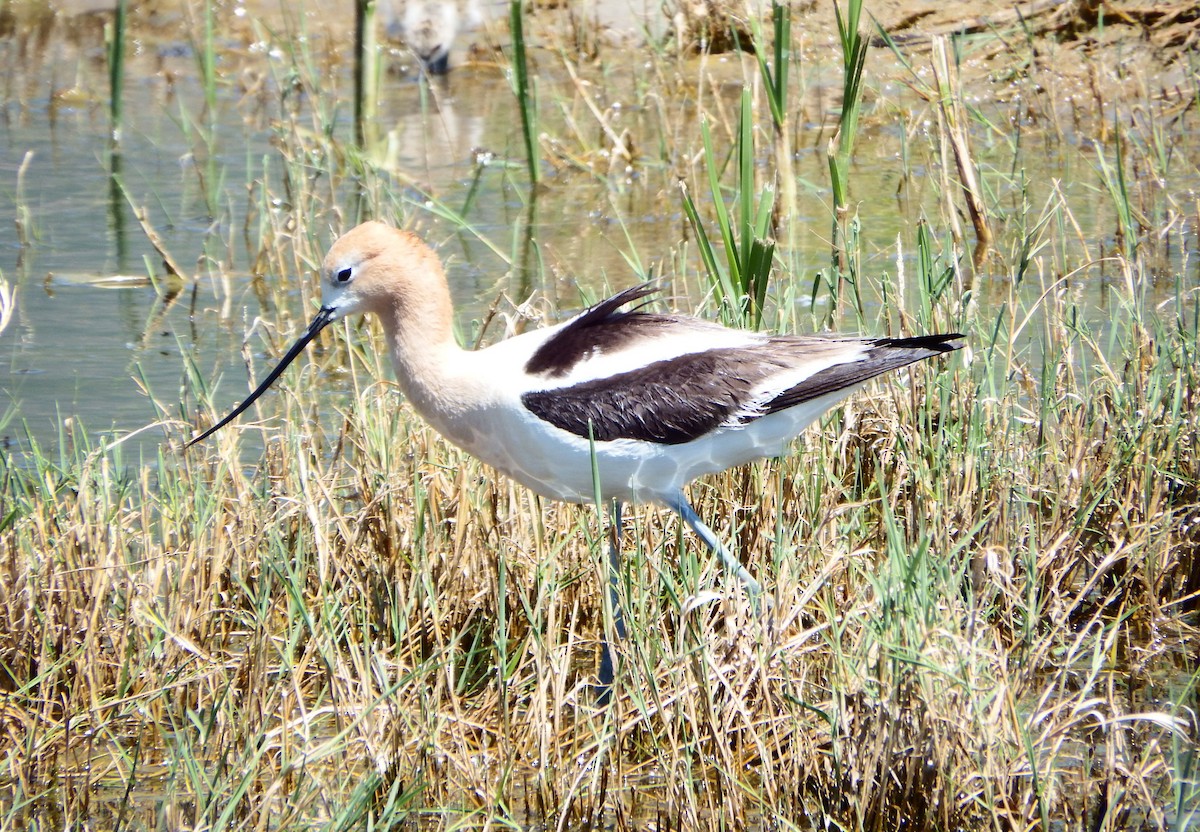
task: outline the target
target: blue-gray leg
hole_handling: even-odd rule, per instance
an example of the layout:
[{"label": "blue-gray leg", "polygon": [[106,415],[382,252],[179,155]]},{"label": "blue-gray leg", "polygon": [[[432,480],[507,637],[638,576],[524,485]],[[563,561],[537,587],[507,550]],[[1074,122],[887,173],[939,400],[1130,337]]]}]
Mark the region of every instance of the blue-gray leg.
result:
[{"label": "blue-gray leg", "polygon": [[[613,631],[617,639],[624,640],[626,636],[623,613],[619,595],[622,531],[622,502],[613,500],[610,510],[608,576],[608,589],[613,618]],[[601,690],[600,699],[602,704],[608,701],[615,676],[615,663],[611,644],[604,638],[599,676]]]},{"label": "blue-gray leg", "polygon": [[726,568],[736,574],[746,588],[755,610],[757,610],[762,589],[759,583],[723,544],[716,535],[698,516],[683,493],[679,492],[667,505],[680,515],[712,551],[716,553]]},{"label": "blue-gray leg", "polygon": [[443,76],[448,74],[449,66],[449,51],[447,50],[429,60],[422,58],[419,59],[421,65],[430,75],[437,76]]},{"label": "blue-gray leg", "polygon": [[[724,545],[712,530],[698,516],[683,493],[679,493],[668,502],[669,507],[681,516],[700,538],[720,559],[725,568],[737,575],[746,588],[754,610],[758,611],[762,589],[760,584]],[[609,532],[608,589],[613,618],[613,632],[620,641],[626,638],[623,611],[620,603],[619,584],[622,532],[622,504],[618,501],[612,501]],[[599,704],[607,704],[611,696],[611,690],[615,675],[615,666],[612,648],[606,637],[603,645],[599,677]]]}]

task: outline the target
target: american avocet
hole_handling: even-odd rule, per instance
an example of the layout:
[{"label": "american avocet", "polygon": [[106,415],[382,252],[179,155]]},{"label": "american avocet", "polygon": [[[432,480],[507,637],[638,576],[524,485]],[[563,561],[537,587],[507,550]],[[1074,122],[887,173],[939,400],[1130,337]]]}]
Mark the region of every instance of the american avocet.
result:
[{"label": "american avocet", "polygon": [[[757,458],[782,454],[790,441],[820,415],[875,375],[960,348],[958,334],[894,338],[840,338],[764,334],[732,329],[690,317],[655,313],[627,307],[655,292],[645,284],[624,290],[563,323],[523,334],[474,352],[461,349],[453,335],[452,303],[442,265],[436,254],[414,235],[370,221],[346,233],[331,248],[321,266],[322,308],[279,364],[234,411],[188,444],[202,441],[248,408],[322,329],[335,320],[356,313],[373,313],[381,319],[400,388],[417,412],[444,437],[496,469],[548,498],[580,503],[594,501],[597,487],[613,506],[610,569],[615,632],[625,634],[615,584],[623,502],[657,502],[674,510],[745,584],[754,598],[760,586],[696,513],[682,490],[692,480]],[[605,647],[601,682],[612,682],[611,654]]]},{"label": "american avocet", "polygon": [[423,69],[434,76],[448,73],[450,51],[458,34],[475,29],[483,23],[483,13],[476,0],[387,0],[378,5],[377,11],[388,39],[403,41],[419,60]]}]

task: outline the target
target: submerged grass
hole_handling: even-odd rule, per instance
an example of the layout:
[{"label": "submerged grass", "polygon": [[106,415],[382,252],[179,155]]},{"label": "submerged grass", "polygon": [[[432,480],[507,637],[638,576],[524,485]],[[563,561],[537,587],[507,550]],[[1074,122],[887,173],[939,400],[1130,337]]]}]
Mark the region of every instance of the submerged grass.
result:
[{"label": "submerged grass", "polygon": [[[198,413],[212,410],[203,370],[190,369],[182,396],[149,390],[170,439],[154,458],[133,460],[69,422],[57,442],[0,458],[0,828],[50,821],[57,827],[261,829],[549,827],[810,828],[1185,829],[1197,822],[1197,612],[1200,595],[1200,307],[1186,222],[1144,232],[1118,212],[1121,230],[1188,252],[1169,276],[1151,269],[1150,244],[1117,246],[1106,262],[1061,240],[1081,225],[1072,196],[1052,188],[1037,212],[1024,194],[997,237],[987,279],[966,271],[965,243],[946,229],[952,200],[934,188],[926,220],[899,234],[893,272],[860,266],[872,253],[848,246],[854,292],[822,284],[778,256],[763,306],[780,320],[843,321],[874,332],[966,331],[967,354],[873,386],[799,438],[794,454],[697,482],[692,501],[769,590],[773,602],[763,618],[668,513],[631,511],[620,584],[628,629],[611,706],[601,708],[592,687],[605,623],[605,541],[594,511],[542,501],[446,444],[397,400],[377,334],[350,321],[322,335],[307,368],[290,370],[273,400],[281,429],[230,429],[186,455],[177,448]],[[274,157],[253,185],[243,242],[259,274],[308,274],[333,234],[370,215],[408,224],[425,221],[382,174],[338,145],[328,112],[280,104]],[[738,188],[743,234],[771,211],[745,196],[756,177],[744,157],[692,207],[697,225],[714,224],[713,265],[733,223],[717,207],[723,189]],[[276,355],[312,304],[315,287],[282,280],[260,288],[279,312],[265,350]],[[302,54],[280,96],[329,84]],[[1105,316],[1098,321],[1073,290],[1081,280],[1107,281]],[[338,398],[317,391],[312,375],[336,369],[346,381]],[[678,156],[702,160],[706,179],[721,154],[688,146]],[[729,134],[743,140],[755,126],[741,110]],[[472,234],[471,218],[442,209],[442,220]],[[632,251],[630,262],[656,262],[661,252]],[[704,266],[682,260],[677,280]],[[925,163],[943,158],[934,135]],[[1128,186],[1104,191],[1129,202]]]}]

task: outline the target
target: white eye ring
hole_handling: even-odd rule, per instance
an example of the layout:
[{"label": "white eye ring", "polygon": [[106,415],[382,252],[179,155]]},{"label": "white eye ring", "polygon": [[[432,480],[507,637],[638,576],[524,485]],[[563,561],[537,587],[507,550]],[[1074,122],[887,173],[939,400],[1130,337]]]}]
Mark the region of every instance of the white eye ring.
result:
[{"label": "white eye ring", "polygon": [[351,281],[353,275],[352,268],[346,267],[336,272],[334,278],[334,282],[341,284],[345,284]]}]

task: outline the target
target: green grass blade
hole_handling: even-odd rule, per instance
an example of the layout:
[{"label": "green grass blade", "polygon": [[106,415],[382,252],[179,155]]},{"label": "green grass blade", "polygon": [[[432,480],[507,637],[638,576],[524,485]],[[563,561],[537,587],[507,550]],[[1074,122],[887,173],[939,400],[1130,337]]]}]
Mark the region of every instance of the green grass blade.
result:
[{"label": "green grass blade", "polygon": [[510,4],[510,21],[512,41],[512,86],[517,99],[530,181],[536,185],[540,179],[539,158],[537,152],[537,118],[535,97],[531,91],[530,77],[526,47],[521,0],[513,0]]}]

